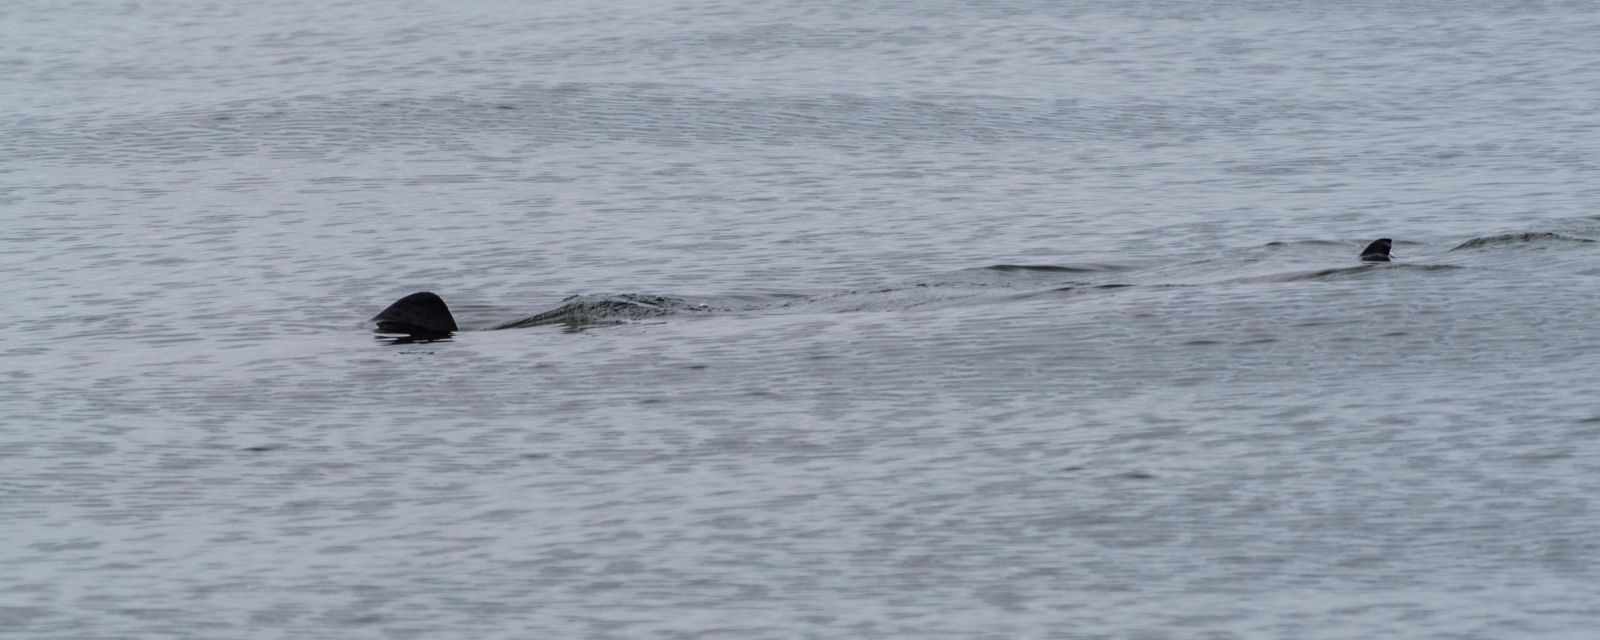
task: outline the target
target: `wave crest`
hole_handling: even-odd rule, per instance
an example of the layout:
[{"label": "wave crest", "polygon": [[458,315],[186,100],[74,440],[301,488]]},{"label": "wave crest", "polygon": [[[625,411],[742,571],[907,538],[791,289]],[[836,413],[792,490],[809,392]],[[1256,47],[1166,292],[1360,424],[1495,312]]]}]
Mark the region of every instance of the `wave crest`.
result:
[{"label": "wave crest", "polygon": [[1480,237],[1465,241],[1453,247],[1450,251],[1465,250],[1516,244],[1587,244],[1596,242],[1595,240],[1571,236],[1550,232],[1524,232],[1500,234]]}]

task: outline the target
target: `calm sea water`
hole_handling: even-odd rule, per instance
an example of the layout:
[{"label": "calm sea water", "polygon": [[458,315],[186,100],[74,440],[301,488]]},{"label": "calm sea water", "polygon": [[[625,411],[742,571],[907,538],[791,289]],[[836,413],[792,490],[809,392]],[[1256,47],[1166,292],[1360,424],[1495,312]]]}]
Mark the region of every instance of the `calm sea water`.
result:
[{"label": "calm sea water", "polygon": [[[19,0],[0,6],[0,417],[0,635],[33,638],[1583,638],[1600,622],[1600,403],[1592,389],[1600,359],[1600,13],[1588,3],[1060,2],[128,2]],[[374,339],[368,317],[413,290],[438,291],[472,329],[559,307],[568,296],[667,295],[707,307],[617,324],[461,332],[448,342],[391,345]],[[1396,238],[1396,263],[1362,267],[1354,255],[1374,237]]]}]

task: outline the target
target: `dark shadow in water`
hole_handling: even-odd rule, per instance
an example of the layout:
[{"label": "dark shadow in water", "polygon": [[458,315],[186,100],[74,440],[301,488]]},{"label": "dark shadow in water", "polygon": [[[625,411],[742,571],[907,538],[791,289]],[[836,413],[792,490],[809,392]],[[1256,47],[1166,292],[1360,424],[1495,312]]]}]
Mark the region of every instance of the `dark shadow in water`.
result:
[{"label": "dark shadow in water", "polygon": [[373,337],[378,343],[393,346],[439,342],[453,342],[453,334],[396,335],[392,334],[377,334]]}]

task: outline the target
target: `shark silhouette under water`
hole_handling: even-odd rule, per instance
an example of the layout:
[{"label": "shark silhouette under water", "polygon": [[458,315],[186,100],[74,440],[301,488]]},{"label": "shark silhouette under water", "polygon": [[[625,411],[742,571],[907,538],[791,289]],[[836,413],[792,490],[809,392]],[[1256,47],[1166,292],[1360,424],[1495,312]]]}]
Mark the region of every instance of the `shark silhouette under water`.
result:
[{"label": "shark silhouette under water", "polygon": [[[626,294],[600,297],[575,296],[566,300],[560,307],[531,316],[489,327],[490,330],[552,325],[578,327],[599,322],[633,320],[687,310],[709,310],[705,307],[667,296]],[[434,292],[424,291],[410,294],[394,302],[371,319],[376,324],[376,333],[401,335],[410,340],[435,340],[447,338],[459,328],[445,301]],[[1358,256],[1362,262],[1390,262],[1391,238],[1380,238],[1367,245]]]}]

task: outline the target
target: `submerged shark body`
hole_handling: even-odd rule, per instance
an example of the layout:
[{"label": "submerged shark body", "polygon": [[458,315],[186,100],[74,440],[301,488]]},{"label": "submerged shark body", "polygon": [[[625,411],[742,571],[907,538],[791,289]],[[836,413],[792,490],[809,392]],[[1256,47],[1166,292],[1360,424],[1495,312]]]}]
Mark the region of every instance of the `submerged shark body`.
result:
[{"label": "submerged shark body", "polygon": [[[575,329],[590,325],[631,321],[688,310],[707,310],[706,305],[696,305],[673,297],[638,294],[624,294],[611,296],[574,296],[567,298],[560,307],[523,318],[491,326],[489,330],[509,329],[553,325],[563,325]],[[431,292],[418,292],[403,297],[373,317],[377,333],[402,335],[417,340],[434,340],[446,338],[460,329],[448,307],[441,297]]]},{"label": "submerged shark body", "polygon": [[494,330],[562,324],[575,327],[599,323],[631,321],[668,314],[683,310],[705,310],[704,305],[692,305],[681,299],[664,296],[637,294],[623,294],[602,297],[584,296],[573,296],[566,299],[560,307],[525,318],[492,326]]},{"label": "submerged shark body", "polygon": [[[553,325],[563,325],[572,330],[598,324],[629,322],[686,311],[711,311],[711,307],[668,296],[636,294],[606,296],[571,296],[555,309],[489,327],[493,330]],[[435,293],[423,291],[411,294],[399,299],[372,318],[378,333],[405,336],[407,340],[437,340],[447,338],[460,329],[444,300]],[[1390,262],[1392,241],[1381,237],[1367,245],[1358,256],[1362,262]],[[1102,284],[1095,288],[1117,288],[1131,286],[1124,284]],[[1313,273],[1318,276],[1345,271],[1338,269]],[[1016,266],[1002,265],[1002,270],[1015,270]]]}]

